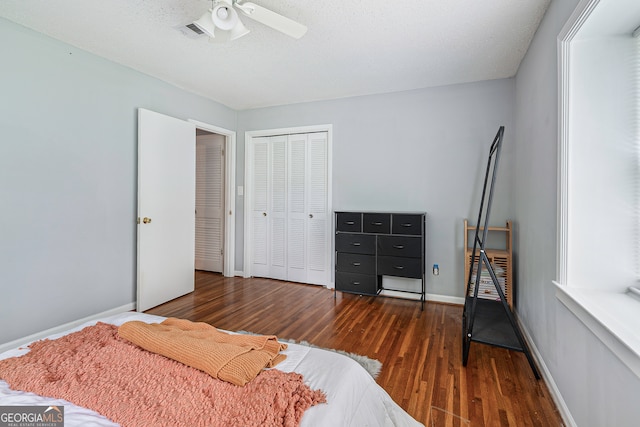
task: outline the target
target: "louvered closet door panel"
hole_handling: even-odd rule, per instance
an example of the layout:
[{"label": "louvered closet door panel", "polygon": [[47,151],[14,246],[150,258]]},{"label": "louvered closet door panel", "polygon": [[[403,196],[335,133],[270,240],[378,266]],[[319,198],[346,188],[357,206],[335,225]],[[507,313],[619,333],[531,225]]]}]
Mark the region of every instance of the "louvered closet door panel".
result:
[{"label": "louvered closet door panel", "polygon": [[224,233],[224,182],[224,165],[223,156],[224,136],[218,135],[198,135],[196,142],[196,202],[195,269],[218,272],[222,272],[223,266],[223,257],[222,252]]},{"label": "louvered closet door panel", "polygon": [[307,283],[327,284],[329,275],[329,222],[330,216],[327,210],[328,191],[327,160],[327,132],[308,134],[307,139],[308,168],[307,175],[306,198],[307,202],[306,217],[307,225],[306,229],[307,243]]},{"label": "louvered closet door panel", "polygon": [[269,193],[268,189],[269,177],[269,138],[264,137],[262,138],[254,138],[252,141],[253,161],[251,179],[251,183],[253,190],[252,206],[250,208],[252,212],[252,275],[260,277],[269,277],[268,250],[269,235],[268,218],[268,203]]},{"label": "louvered closet door panel", "polygon": [[283,280],[287,279],[286,225],[287,205],[287,140],[286,136],[270,137],[269,145],[270,157],[269,191],[270,209],[267,216],[269,225],[270,236],[269,247],[269,277]]},{"label": "louvered closet door panel", "polygon": [[220,235],[222,231],[222,227],[220,220],[196,218],[195,223],[196,230],[195,241],[195,269],[217,272],[222,272],[222,263]]},{"label": "louvered closet door panel", "polygon": [[292,281],[307,282],[306,263],[306,200],[307,148],[307,134],[302,134],[288,135],[288,204],[287,239],[288,245],[287,252],[288,272],[287,279]]}]

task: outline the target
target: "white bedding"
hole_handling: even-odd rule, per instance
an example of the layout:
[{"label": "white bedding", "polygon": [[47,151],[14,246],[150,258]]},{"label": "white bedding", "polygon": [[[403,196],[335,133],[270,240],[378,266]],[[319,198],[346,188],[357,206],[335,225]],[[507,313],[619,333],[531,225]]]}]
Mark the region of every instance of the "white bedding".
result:
[{"label": "white bedding", "polygon": [[[326,394],[328,403],[317,405],[308,409],[303,416],[301,426],[422,426],[399,406],[390,397],[360,365],[351,358],[329,351],[296,344],[288,344],[288,348],[284,352],[288,357],[275,368],[287,372],[296,372],[302,374],[306,383],[313,389],[322,389]],[[47,398],[30,393],[9,390],[7,383],[0,379],[0,406],[11,405],[52,405],[65,406],[65,427],[82,426],[117,426],[113,422],[95,412],[69,403],[63,400]],[[148,323],[161,322],[165,317],[130,312],[101,319],[102,322],[118,325],[130,320],[140,320]],[[0,359],[21,355],[28,351],[23,347],[0,354]],[[49,336],[51,340],[96,323],[92,321],[62,333]]]}]

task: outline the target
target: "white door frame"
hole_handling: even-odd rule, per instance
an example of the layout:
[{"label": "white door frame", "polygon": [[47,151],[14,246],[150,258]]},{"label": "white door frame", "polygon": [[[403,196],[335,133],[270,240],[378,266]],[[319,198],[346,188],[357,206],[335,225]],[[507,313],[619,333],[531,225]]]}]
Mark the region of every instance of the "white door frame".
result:
[{"label": "white door frame", "polygon": [[235,276],[235,202],[236,150],[236,132],[213,125],[190,119],[187,122],[194,123],[195,128],[225,136],[225,142],[224,146],[225,154],[225,175],[224,179],[225,193],[225,202],[224,211],[226,212],[225,219],[225,226],[223,264],[223,276],[227,277],[231,277]]},{"label": "white door frame", "polygon": [[[245,131],[245,167],[244,190],[244,246],[243,277],[248,278],[252,276],[252,249],[253,245],[251,223],[252,225],[251,211],[250,207],[253,201],[253,188],[251,188],[251,178],[250,174],[253,169],[253,138],[303,133],[323,132],[327,132],[327,211],[330,217],[332,214],[332,124],[325,124],[323,125],[318,125],[284,128],[249,131]],[[327,241],[331,243],[331,227],[327,227]],[[330,272],[332,267],[330,264],[327,268]],[[328,256],[329,261],[334,257]],[[330,279],[327,285],[331,286]],[[333,247],[329,244],[329,248]]]}]

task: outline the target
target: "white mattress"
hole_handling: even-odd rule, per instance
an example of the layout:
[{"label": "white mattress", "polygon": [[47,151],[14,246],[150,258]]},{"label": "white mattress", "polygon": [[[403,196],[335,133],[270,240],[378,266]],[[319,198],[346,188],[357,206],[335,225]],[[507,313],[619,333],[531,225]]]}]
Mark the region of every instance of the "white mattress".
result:
[{"label": "white mattress", "polygon": [[[294,344],[288,344],[288,348],[284,352],[287,356],[286,360],[277,365],[277,369],[287,372],[296,372],[302,374],[306,383],[313,389],[322,389],[326,394],[328,403],[317,405],[308,409],[303,416],[301,426],[422,426],[391,399],[391,398],[359,364],[350,358],[330,351]],[[65,427],[116,426],[113,422],[91,410],[76,406],[63,400],[47,398],[30,393],[9,390],[7,383],[0,379],[0,406],[9,405],[54,405],[65,406]],[[164,317],[131,312],[99,319],[103,322],[118,325],[130,320],[139,320],[150,323],[163,321]],[[0,355],[0,359],[21,355],[28,351],[23,348],[6,351]],[[54,334],[47,338],[54,339],[96,323],[92,321],[60,334]]]}]

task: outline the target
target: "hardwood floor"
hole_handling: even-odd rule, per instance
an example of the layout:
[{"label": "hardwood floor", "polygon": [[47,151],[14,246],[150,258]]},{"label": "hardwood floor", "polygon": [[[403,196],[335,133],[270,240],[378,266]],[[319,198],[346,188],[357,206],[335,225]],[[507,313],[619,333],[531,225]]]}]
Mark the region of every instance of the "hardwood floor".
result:
[{"label": "hardwood floor", "polygon": [[380,361],[384,364],[377,381],[401,407],[426,426],[562,426],[562,420],[543,380],[536,380],[523,353],[472,343],[467,367],[462,367],[461,334],[462,306],[427,302],[422,312],[419,302],[385,297],[366,297],[338,292],[334,300],[334,292],[323,287],[263,279],[226,278],[216,273],[196,272],[196,290],[192,293],[147,311],[147,313],[206,322],[225,330],[244,330],[262,334],[274,334],[284,339],[305,340],[315,345],[358,353]]}]

